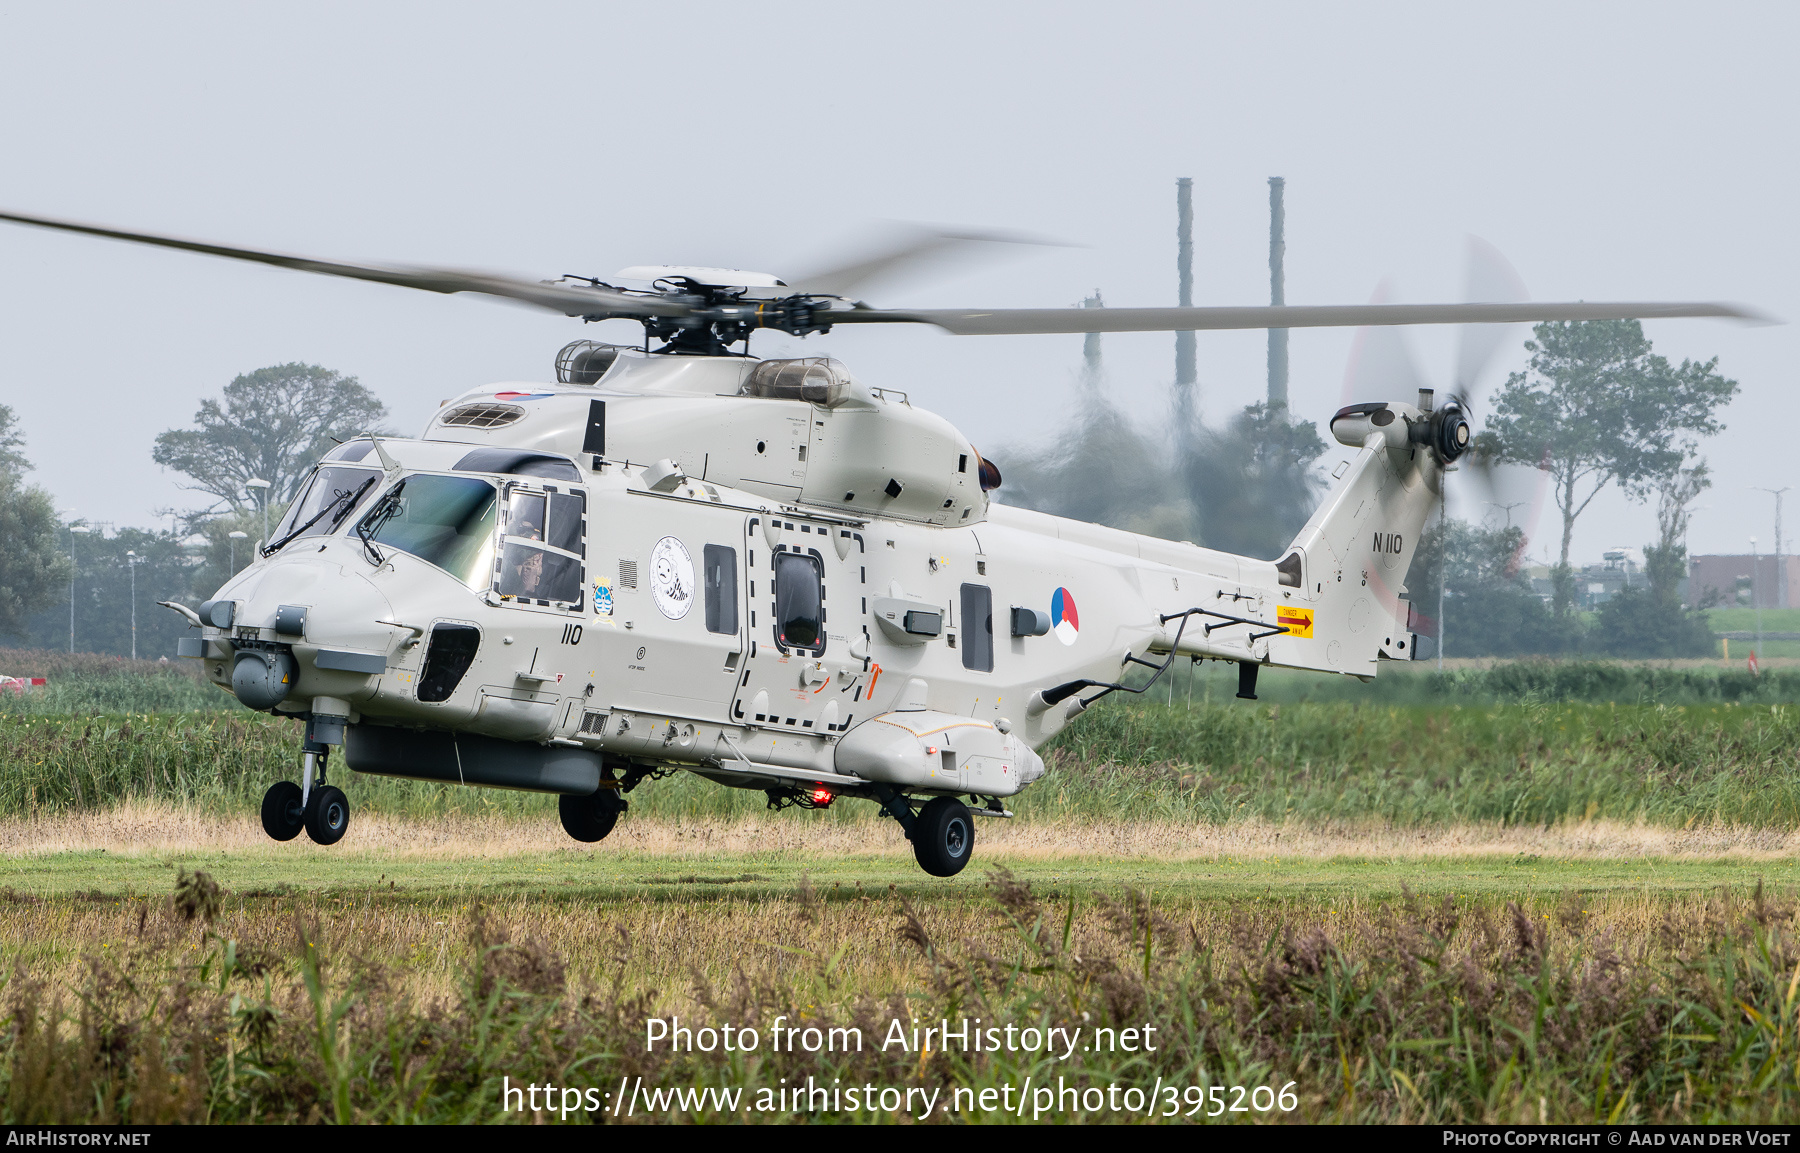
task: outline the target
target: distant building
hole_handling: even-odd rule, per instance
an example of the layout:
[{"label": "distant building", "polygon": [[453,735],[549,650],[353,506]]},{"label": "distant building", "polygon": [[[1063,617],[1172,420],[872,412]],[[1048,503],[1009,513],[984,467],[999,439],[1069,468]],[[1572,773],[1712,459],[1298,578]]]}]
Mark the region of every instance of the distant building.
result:
[{"label": "distant building", "polygon": [[[1621,546],[1605,550],[1602,561],[1578,566],[1574,572],[1574,603],[1577,610],[1594,610],[1626,588],[1648,587],[1648,579],[1639,550]],[[1533,591],[1547,603],[1553,602],[1555,589],[1551,565],[1533,565],[1528,569]]]},{"label": "distant building", "polygon": [[1788,555],[1781,558],[1787,579],[1783,583],[1774,555],[1707,555],[1691,557],[1688,590],[1684,600],[1691,608],[1706,603],[1724,607],[1732,606],[1774,608],[1789,608],[1800,593],[1800,557]]}]

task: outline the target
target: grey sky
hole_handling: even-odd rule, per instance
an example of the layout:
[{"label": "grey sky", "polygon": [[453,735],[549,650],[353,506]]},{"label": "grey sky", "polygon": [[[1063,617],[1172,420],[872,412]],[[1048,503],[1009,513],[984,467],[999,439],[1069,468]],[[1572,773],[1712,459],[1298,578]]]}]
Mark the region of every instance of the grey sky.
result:
[{"label": "grey sky", "polygon": [[[1289,302],[1358,303],[1388,274],[1408,301],[1459,298],[1463,234],[1476,233],[1508,255],[1537,299],[1733,299],[1797,320],[1793,54],[1800,13],[1793,5],[930,4],[805,6],[683,5],[41,5],[0,9],[0,205],[323,256],[606,276],[631,263],[707,263],[781,272],[801,267],[884,218],[1020,229],[1077,243],[876,297],[884,305],[1067,306],[1100,287],[1111,305],[1174,303],[1174,178],[1196,178],[1196,304],[1266,302],[1266,177],[1287,177]],[[285,360],[313,361],[361,378],[412,433],[442,398],[480,382],[547,378],[555,349],[578,336],[635,338],[624,321],[597,329],[476,299],[449,298],[7,226],[0,229],[0,398],[21,413],[38,482],[79,515],[131,525],[196,500],[150,461],[150,443],[238,373]],[[951,418],[1004,464],[1007,446],[1068,430],[1080,337],[963,338],[897,329],[753,344],[760,355],[825,354]],[[1665,356],[1712,358],[1745,388],[1708,452],[1718,479],[1691,534],[1694,552],[1744,551],[1750,534],[1770,543],[1770,499],[1747,488],[1796,483],[1800,330],[1672,320],[1646,326]],[[1166,414],[1172,335],[1106,337],[1108,374],[1116,395],[1149,425]],[[1200,334],[1202,406],[1216,416],[1261,394],[1264,334]],[[1353,333],[1317,330],[1291,337],[1293,408],[1321,424],[1337,404]],[[1577,555],[1652,537],[1652,511],[1609,495],[1583,519]],[[1411,336],[1428,375],[1448,378],[1454,334],[1421,329]],[[1489,385],[1523,362],[1518,335]]]}]

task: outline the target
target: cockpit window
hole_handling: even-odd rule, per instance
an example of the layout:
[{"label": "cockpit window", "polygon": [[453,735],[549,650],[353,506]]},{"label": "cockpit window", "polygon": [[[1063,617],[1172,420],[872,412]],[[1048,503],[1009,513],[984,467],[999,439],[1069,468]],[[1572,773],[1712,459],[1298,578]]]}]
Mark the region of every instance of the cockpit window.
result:
[{"label": "cockpit window", "polygon": [[488,588],[493,572],[494,536],[497,520],[497,493],[492,483],[474,478],[419,474],[406,477],[377,504],[362,526],[373,543],[409,553],[450,573],[472,589]]},{"label": "cockpit window", "polygon": [[[365,483],[380,476],[379,470],[335,464],[325,464],[318,467],[274,533],[271,542],[281,542],[290,538],[331,534],[344,524],[357,507],[363,506],[379,486]],[[326,516],[318,515],[334,503]]]},{"label": "cockpit window", "polygon": [[507,511],[500,562],[495,581],[496,591],[504,598],[523,604],[579,604],[582,598],[585,551],[585,493],[579,490],[559,492],[554,486],[540,492],[517,484],[509,486]]}]

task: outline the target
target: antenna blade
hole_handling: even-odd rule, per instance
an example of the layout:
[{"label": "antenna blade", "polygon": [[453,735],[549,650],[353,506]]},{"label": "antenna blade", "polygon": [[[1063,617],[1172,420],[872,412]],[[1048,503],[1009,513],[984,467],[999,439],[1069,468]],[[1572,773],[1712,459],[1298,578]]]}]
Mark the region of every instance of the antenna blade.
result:
[{"label": "antenna blade", "polygon": [[614,290],[559,283],[534,282],[495,274],[422,266],[353,264],[230,246],[151,233],[133,232],[99,225],[0,211],[0,220],[271,265],[291,269],[444,293],[477,292],[572,316],[591,317],[633,317],[680,314],[683,306],[629,295]]},{"label": "antenna blade", "polygon": [[1780,321],[1741,305],[1711,302],[1571,302],[1555,303],[1391,304],[1386,305],[1080,309],[918,310],[844,309],[825,313],[831,323],[925,323],[958,335],[1072,334],[1095,332],[1129,332],[1445,324],[1718,317],[1769,325]]}]

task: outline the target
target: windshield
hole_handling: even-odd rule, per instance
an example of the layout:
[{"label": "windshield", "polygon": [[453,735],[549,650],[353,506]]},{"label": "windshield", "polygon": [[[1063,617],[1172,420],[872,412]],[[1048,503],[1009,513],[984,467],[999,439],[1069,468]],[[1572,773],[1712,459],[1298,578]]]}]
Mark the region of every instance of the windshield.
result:
[{"label": "windshield", "polygon": [[[270,541],[284,543],[287,538],[330,534],[346,522],[351,512],[375,491],[376,485],[365,483],[380,476],[379,470],[334,464],[320,466],[307,483],[300,498],[293,503]],[[318,515],[334,502],[339,502],[326,516]],[[354,501],[346,499],[347,494],[357,495]]]},{"label": "windshield", "polygon": [[496,491],[492,483],[474,478],[413,474],[387,493],[361,527],[374,543],[411,554],[445,570],[472,589],[487,589],[493,577],[496,518]]}]

